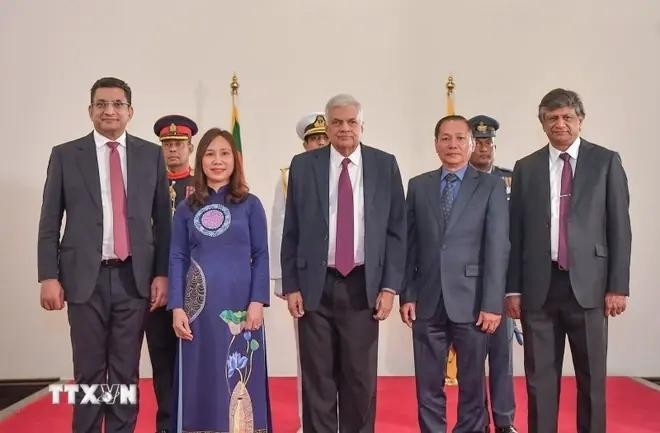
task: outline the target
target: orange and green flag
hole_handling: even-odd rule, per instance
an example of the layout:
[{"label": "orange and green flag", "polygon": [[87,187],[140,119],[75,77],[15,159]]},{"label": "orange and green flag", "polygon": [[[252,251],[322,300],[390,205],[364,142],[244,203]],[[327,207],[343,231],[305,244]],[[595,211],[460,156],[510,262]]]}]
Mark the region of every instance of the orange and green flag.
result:
[{"label": "orange and green flag", "polygon": [[231,88],[232,94],[232,117],[231,121],[232,127],[232,135],[236,146],[238,151],[242,154],[242,148],[240,128],[239,118],[238,101],[238,90],[239,86],[236,74],[234,74],[232,78]]}]

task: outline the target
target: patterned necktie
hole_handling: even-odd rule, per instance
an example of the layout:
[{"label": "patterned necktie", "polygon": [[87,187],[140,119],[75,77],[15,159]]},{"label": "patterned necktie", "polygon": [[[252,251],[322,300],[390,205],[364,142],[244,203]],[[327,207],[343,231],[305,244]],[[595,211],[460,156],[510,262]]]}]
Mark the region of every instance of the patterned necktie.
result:
[{"label": "patterned necktie", "polygon": [[354,211],[353,194],[351,182],[348,171],[348,164],[351,162],[349,158],[345,158],[342,162],[342,167],[338,183],[337,213],[336,228],[336,236],[335,267],[343,276],[347,276],[351,272],[355,265],[354,260]]},{"label": "patterned necktie", "polygon": [[558,258],[558,264],[561,270],[569,270],[568,243],[568,221],[571,203],[573,174],[570,162],[570,155],[564,152],[560,154],[560,158],[564,161],[562,170],[561,179],[560,197],[559,220]]},{"label": "patterned necktie", "polygon": [[450,173],[445,176],[445,187],[441,195],[440,202],[442,215],[445,229],[446,229],[449,219],[453,205],[455,195],[455,191],[458,185],[458,181],[459,179],[457,175],[453,173]]},{"label": "patterned necktie", "polygon": [[111,196],[113,219],[113,227],[114,251],[119,259],[124,260],[129,256],[129,237],[126,214],[126,197],[119,153],[117,149],[119,143],[115,142],[108,142],[107,145],[110,149],[109,161],[110,173]]}]

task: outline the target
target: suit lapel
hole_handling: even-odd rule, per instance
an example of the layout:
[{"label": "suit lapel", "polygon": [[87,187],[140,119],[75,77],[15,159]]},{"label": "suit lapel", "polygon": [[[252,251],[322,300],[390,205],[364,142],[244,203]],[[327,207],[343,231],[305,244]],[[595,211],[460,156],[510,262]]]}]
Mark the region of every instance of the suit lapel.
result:
[{"label": "suit lapel", "polygon": [[435,216],[442,233],[443,225],[444,225],[440,207],[441,186],[440,179],[440,168],[428,174],[425,180],[425,190],[429,205]]},{"label": "suit lapel", "polygon": [[462,213],[473,194],[479,183],[479,175],[476,170],[469,166],[466,171],[455,201],[452,208],[447,228],[446,228],[445,233],[449,232],[454,225],[459,220]]},{"label": "suit lapel", "polygon": [[590,157],[590,153],[593,148],[593,144],[581,139],[576,166],[573,182],[573,185],[571,201],[571,207],[574,209],[577,202],[584,193],[585,189],[588,185],[588,180],[589,174],[593,172],[592,168],[593,168],[594,159]]},{"label": "suit lapel", "polygon": [[321,150],[315,153],[313,161],[313,167],[315,174],[314,178],[316,182],[318,196],[321,208],[321,212],[328,227],[329,209],[329,176],[330,146],[328,145]]},{"label": "suit lapel", "polygon": [[546,146],[538,152],[533,164],[531,172],[531,179],[536,180],[535,187],[531,191],[534,197],[539,197],[539,202],[543,208],[543,212],[547,219],[548,224],[551,219],[551,214],[550,203],[551,199],[550,192],[550,180],[549,157],[549,150],[548,146]]},{"label": "suit lapel", "polygon": [[99,169],[95,142],[91,132],[84,140],[79,143],[77,147],[79,152],[77,156],[77,162],[88,190],[94,202],[100,210],[102,208]]},{"label": "suit lapel", "polygon": [[126,187],[127,195],[127,210],[136,208],[138,204],[137,202],[139,195],[139,186],[141,182],[139,182],[139,169],[145,165],[142,162],[142,151],[141,153],[142,144],[131,135],[127,134],[126,137],[126,151],[127,159],[126,163],[127,169],[127,183]]},{"label": "suit lapel", "polygon": [[377,179],[378,177],[375,158],[373,153],[369,147],[360,144],[361,149],[363,169],[362,171],[364,191],[364,197],[365,219],[369,219],[367,217],[371,210],[375,195],[377,186]]}]

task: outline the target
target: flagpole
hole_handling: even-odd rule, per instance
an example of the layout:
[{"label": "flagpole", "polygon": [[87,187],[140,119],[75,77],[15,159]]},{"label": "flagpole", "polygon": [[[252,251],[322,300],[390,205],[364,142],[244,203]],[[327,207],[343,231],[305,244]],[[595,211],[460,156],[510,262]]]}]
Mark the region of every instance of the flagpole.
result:
[{"label": "flagpole", "polygon": [[[455,350],[452,344],[448,351],[445,379],[445,385],[453,386],[458,384],[457,375],[457,359]],[[455,111],[454,90],[456,86],[454,82],[453,75],[449,75],[446,84],[446,115],[454,115]]]}]

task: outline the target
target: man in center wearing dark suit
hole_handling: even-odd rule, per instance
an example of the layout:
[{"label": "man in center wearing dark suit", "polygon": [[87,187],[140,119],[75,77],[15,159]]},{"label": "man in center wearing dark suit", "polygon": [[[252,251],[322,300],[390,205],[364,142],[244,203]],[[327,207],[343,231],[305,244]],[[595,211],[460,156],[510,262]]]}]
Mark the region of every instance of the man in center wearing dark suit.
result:
[{"label": "man in center wearing dark suit", "polygon": [[422,433],[443,433],[447,431],[444,383],[448,347],[451,343],[456,351],[459,389],[458,420],[453,433],[483,433],[487,425],[484,382],[487,337],[497,329],[501,318],[509,250],[507,201],[504,183],[497,177],[476,170],[468,164],[475,143],[468,122],[463,116],[450,115],[439,120],[435,128],[435,148],[442,164],[440,168],[411,179],[408,186],[407,207],[408,242],[405,279],[400,311],[402,319],[413,331],[419,426]]},{"label": "man in center wearing dark suit", "polygon": [[405,203],[400,173],[394,156],[361,143],[363,120],[361,104],[350,95],[337,95],[329,100],[326,106],[327,132],[331,145],[297,155],[291,161],[281,251],[283,291],[287,298],[290,313],[299,320],[299,342],[302,379],[303,427],[305,433],[370,433],[374,431],[376,400],[376,383],[379,322],[390,314],[395,294],[401,289],[405,262]]},{"label": "man in center wearing dark suit", "polygon": [[577,433],[606,433],[605,395],[607,338],[607,318],[617,316],[625,310],[629,291],[631,235],[627,178],[618,154],[581,138],[580,133],[585,114],[582,101],[575,92],[563,89],[554,89],[544,96],[539,106],[538,117],[550,143],[515,163],[511,199],[511,255],[505,304],[508,316],[521,319],[525,338],[524,359],[528,399],[528,428],[530,433],[557,433],[558,407],[565,343],[567,336],[571,351],[577,384]]},{"label": "man in center wearing dark suit", "polygon": [[[43,195],[38,240],[38,277],[41,284],[41,306],[47,310],[61,310],[67,301],[73,355],[74,379],[77,384],[137,385],[140,353],[147,311],[166,305],[168,260],[171,221],[165,163],[159,146],[126,133],[126,127],[133,114],[131,90],[125,82],[116,78],[100,78],[92,87],[88,113],[95,129],[86,136],[54,147],[51,153]],[[134,431],[138,411],[137,404],[88,404],[81,404],[81,391],[77,394],[73,414],[73,432],[78,433],[100,433],[104,423],[106,433],[130,433]],[[60,232],[64,214],[66,218],[63,236]]]}]

